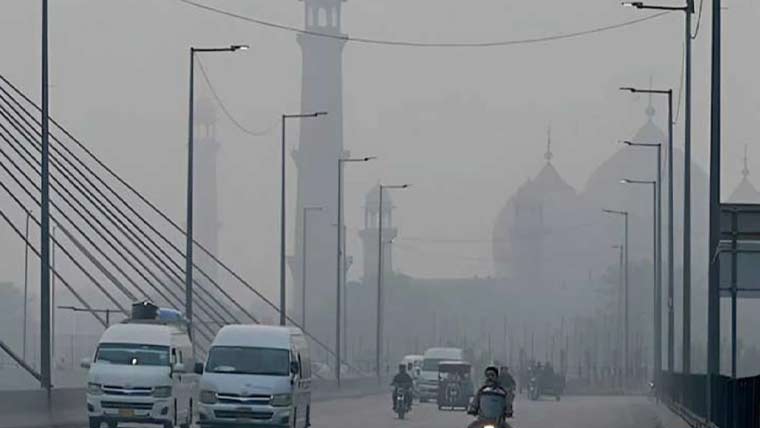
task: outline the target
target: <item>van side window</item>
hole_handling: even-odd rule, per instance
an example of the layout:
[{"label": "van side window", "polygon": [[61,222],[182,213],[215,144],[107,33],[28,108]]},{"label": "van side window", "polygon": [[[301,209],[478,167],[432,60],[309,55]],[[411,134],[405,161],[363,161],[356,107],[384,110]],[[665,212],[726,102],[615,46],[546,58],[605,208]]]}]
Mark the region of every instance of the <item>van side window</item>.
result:
[{"label": "van side window", "polygon": [[174,348],[172,348],[171,351],[171,364],[174,365],[178,363],[177,358],[177,350]]},{"label": "van side window", "polygon": [[181,350],[178,351],[178,356],[177,363],[182,364],[184,362],[183,355]]}]

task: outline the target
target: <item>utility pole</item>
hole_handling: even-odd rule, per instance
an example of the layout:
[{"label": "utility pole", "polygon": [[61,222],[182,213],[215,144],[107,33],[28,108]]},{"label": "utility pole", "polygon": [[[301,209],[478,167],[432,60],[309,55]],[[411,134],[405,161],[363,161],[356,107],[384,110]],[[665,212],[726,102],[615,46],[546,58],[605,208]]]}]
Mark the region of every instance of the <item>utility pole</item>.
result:
[{"label": "utility pole", "polygon": [[51,308],[50,293],[51,289],[50,260],[50,211],[49,180],[49,84],[48,61],[48,0],[42,0],[42,50],[41,115],[41,243],[40,247],[41,269],[41,303],[40,326],[41,332],[40,339],[41,387],[47,389],[49,393],[52,386],[51,379]]},{"label": "utility pole", "polygon": [[[337,222],[336,226],[337,232],[336,271],[336,380],[339,388],[340,387],[341,377],[340,369],[341,365],[341,354],[342,350],[341,345],[342,334],[341,325],[341,293],[344,286],[345,266],[345,243],[343,235],[343,171],[345,163],[364,162],[374,159],[374,157],[354,158],[344,158],[340,157],[337,162],[338,171],[337,172],[338,179],[337,188]],[[343,307],[344,315],[347,309]],[[345,328],[345,322],[343,327]]]},{"label": "utility pole", "polygon": [[682,352],[683,356],[682,369],[683,373],[687,375],[691,373],[691,136],[692,70],[692,50],[691,19],[694,12],[694,0],[687,0],[687,4],[685,16],[685,94],[684,127],[684,182],[683,257],[683,317]]},{"label": "utility pole", "polygon": [[710,166],[709,177],[710,181],[709,190],[709,251],[708,256],[709,275],[708,298],[707,377],[707,423],[714,422],[713,418],[717,410],[714,406],[715,378],[719,374],[720,362],[720,298],[719,291],[720,279],[719,264],[714,261],[718,250],[720,239],[720,200],[721,167],[720,163],[721,153],[721,14],[721,0],[712,0],[712,19],[711,88],[710,104],[711,108],[710,123]]}]

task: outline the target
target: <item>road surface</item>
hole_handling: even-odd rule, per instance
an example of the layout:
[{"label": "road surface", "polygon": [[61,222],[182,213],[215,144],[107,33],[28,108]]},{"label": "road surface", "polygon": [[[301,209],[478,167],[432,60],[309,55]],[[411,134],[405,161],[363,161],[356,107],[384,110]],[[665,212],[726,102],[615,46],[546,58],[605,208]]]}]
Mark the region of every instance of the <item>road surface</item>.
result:
[{"label": "road surface", "polygon": [[[558,402],[547,399],[535,402],[518,398],[515,404],[515,418],[509,421],[512,428],[657,428],[656,418],[653,413],[650,402],[645,397],[564,397]],[[464,428],[473,420],[462,411],[439,411],[434,404],[416,404],[405,420],[398,420],[390,409],[391,401],[390,394],[381,396],[371,396],[354,399],[342,399],[314,404],[312,411],[312,428],[340,428],[347,427],[370,428]]]}]

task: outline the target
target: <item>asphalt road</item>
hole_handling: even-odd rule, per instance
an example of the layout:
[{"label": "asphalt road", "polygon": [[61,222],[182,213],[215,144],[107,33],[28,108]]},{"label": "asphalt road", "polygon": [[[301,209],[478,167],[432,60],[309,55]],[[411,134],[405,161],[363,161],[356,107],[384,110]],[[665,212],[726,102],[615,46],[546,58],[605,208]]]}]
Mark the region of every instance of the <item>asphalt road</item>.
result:
[{"label": "asphalt road", "polygon": [[[649,400],[643,397],[564,397],[559,402],[547,399],[535,402],[518,398],[515,404],[515,418],[510,420],[510,425],[515,428],[658,428]],[[391,409],[390,394],[380,396],[371,396],[353,399],[343,399],[315,404],[312,410],[312,424],[314,428],[341,428],[346,427],[369,428],[465,428],[473,420],[462,411],[439,411],[434,404],[420,404],[416,403],[411,413],[403,420],[398,420]]]}]

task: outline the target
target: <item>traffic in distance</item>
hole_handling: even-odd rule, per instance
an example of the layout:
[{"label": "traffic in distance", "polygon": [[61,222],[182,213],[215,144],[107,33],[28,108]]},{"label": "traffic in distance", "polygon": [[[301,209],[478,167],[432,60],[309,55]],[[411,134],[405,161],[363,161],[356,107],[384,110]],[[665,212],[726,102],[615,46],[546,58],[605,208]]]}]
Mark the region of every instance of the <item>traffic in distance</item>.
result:
[{"label": "traffic in distance", "polygon": [[[159,307],[147,301],[133,304],[131,317],[106,329],[99,340],[94,356],[81,360],[81,366],[87,369],[86,407],[90,428],[114,428],[126,424],[151,424],[165,428],[198,426],[202,428],[247,427],[267,426],[301,428],[311,426],[312,406],[312,365],[307,338],[299,328],[262,325],[226,325],[219,329],[208,350],[208,356],[202,361],[190,337],[187,321],[179,311]],[[433,347],[421,355],[407,355],[401,360],[389,386],[392,392],[389,407],[398,419],[405,419],[413,410],[415,401],[421,404],[433,401],[441,412],[465,412],[472,417],[471,428],[506,427],[516,411],[514,402],[519,385],[507,366],[492,362],[485,367],[481,378],[467,359],[463,349],[452,347]],[[564,385],[564,377],[553,371],[551,364],[531,363],[527,371],[521,374],[519,387],[532,401],[548,394],[559,401]]]}]

